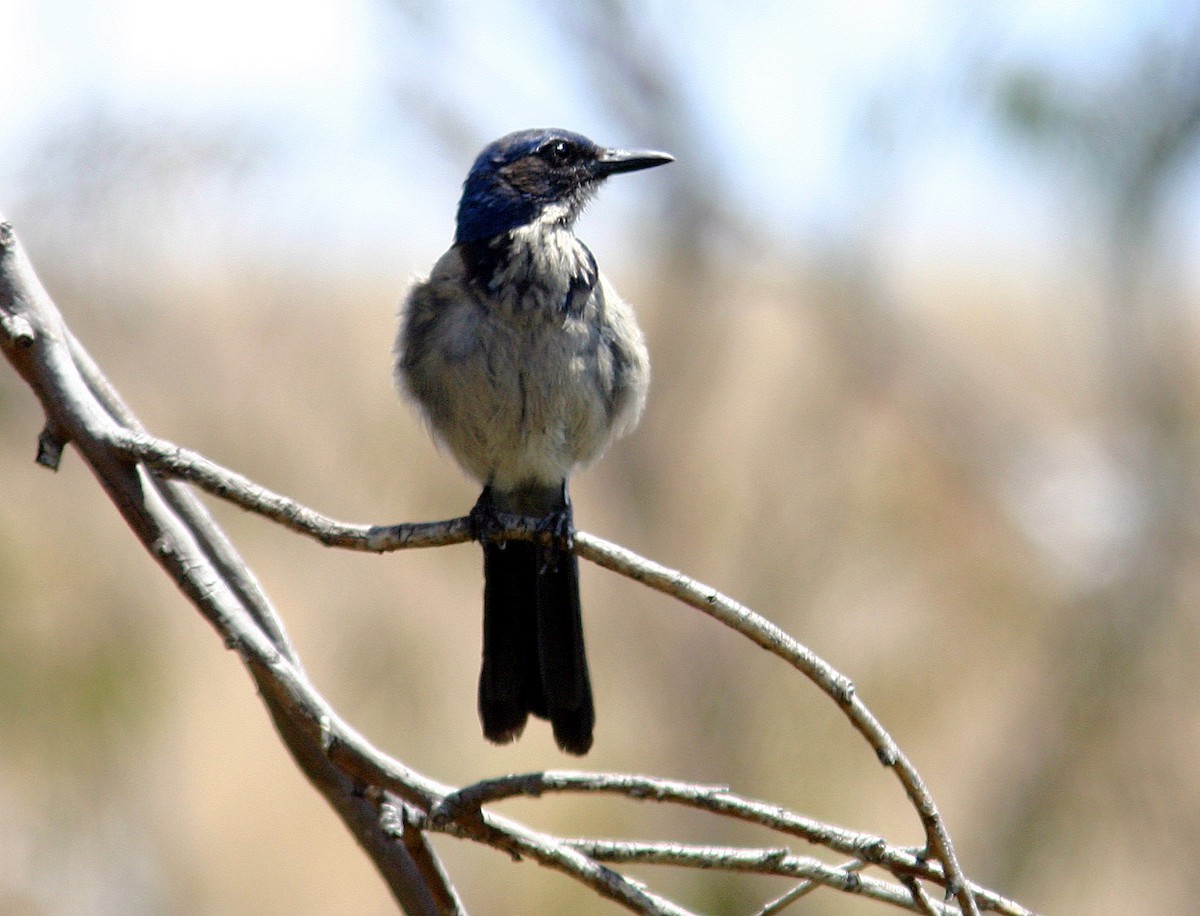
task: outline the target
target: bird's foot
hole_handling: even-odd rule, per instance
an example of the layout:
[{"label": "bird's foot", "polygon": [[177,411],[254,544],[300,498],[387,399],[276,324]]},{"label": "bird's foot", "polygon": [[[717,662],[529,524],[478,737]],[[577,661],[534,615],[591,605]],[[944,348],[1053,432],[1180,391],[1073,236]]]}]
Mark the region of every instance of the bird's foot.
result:
[{"label": "bird's foot", "polygon": [[566,508],[554,510],[544,516],[537,527],[539,536],[550,540],[554,546],[567,551],[572,551],[574,547],[575,528],[571,509],[568,505]]},{"label": "bird's foot", "polygon": [[498,516],[498,511],[494,504],[490,487],[485,487],[468,515],[471,525],[472,537],[481,544],[494,543],[504,544],[500,536],[505,529]]},{"label": "bird's foot", "polygon": [[539,551],[543,561],[538,572],[544,574],[557,571],[558,565],[565,556],[573,552],[575,530],[570,506],[563,509],[552,511],[543,517],[538,525],[539,543],[549,542],[543,550]]}]

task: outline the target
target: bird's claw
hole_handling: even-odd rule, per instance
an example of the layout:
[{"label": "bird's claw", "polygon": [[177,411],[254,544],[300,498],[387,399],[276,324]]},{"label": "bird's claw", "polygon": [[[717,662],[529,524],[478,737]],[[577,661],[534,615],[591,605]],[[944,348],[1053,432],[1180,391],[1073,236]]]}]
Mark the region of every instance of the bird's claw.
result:
[{"label": "bird's claw", "polygon": [[569,507],[565,509],[555,510],[545,515],[537,527],[539,536],[549,539],[553,546],[569,552],[573,551],[575,530],[571,511]]},{"label": "bird's claw", "polygon": [[493,503],[490,491],[486,487],[468,514],[471,526],[472,537],[480,543],[484,544],[496,542],[503,543],[500,537],[504,530],[504,526],[499,519],[497,510]]},{"label": "bird's claw", "polygon": [[543,574],[556,571],[563,558],[573,552],[575,531],[570,508],[555,510],[543,517],[538,526],[539,543],[550,542],[541,550],[542,562],[539,572]]}]

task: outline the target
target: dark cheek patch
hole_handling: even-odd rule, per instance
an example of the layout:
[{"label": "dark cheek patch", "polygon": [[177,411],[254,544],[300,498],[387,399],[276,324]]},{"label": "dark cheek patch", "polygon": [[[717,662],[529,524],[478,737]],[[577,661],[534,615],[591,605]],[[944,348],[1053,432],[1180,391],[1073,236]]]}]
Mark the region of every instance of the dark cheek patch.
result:
[{"label": "dark cheek patch", "polygon": [[500,169],[499,174],[507,184],[520,193],[532,196],[541,196],[548,193],[550,186],[544,162],[536,157],[525,157]]}]

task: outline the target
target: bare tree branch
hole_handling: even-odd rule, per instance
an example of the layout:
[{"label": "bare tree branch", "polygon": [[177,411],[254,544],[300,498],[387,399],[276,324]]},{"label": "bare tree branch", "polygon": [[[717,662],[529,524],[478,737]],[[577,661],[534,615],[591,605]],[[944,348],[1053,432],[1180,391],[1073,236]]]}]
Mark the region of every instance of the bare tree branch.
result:
[{"label": "bare tree branch", "polygon": [[[582,852],[601,861],[620,863],[655,864],[682,867],[697,867],[804,878],[815,886],[822,886],[865,897],[917,912],[926,912],[926,906],[914,901],[913,891],[903,885],[861,876],[856,871],[866,863],[853,862],[846,866],[832,866],[812,857],[795,855],[785,848],[766,848],[760,849],[700,846],[685,844],[576,840],[571,843]],[[935,903],[934,911],[941,916],[959,912],[955,908]]]},{"label": "bare tree branch", "polygon": [[[897,876],[915,877],[946,887],[947,883],[942,866],[911,849],[891,845],[878,836],[837,827],[799,815],[770,803],[744,798],[721,786],[708,786],[643,776],[562,771],[547,771],[512,775],[479,782],[445,797],[430,814],[435,824],[462,818],[465,812],[479,811],[482,805],[517,796],[539,797],[548,793],[575,792],[615,794],[638,800],[675,803],[753,823],[853,857],[853,861],[880,866]],[[972,883],[969,890],[990,910],[1011,914],[1028,914],[1028,910]]]},{"label": "bare tree branch", "polygon": [[[574,539],[577,555],[675,597],[717,619],[794,666],[836,701],[874,750],[881,763],[893,769],[921,818],[931,853],[945,865],[949,892],[960,900],[965,912],[971,912],[968,885],[957,861],[949,833],[919,773],[856,693],[853,682],[775,625],[730,598],[674,570],[664,567],[593,535],[580,531]],[[467,518],[415,525],[365,526],[334,521],[260,486],[189,451],[149,437],[129,437],[113,443],[131,457],[145,462],[158,472],[190,480],[213,494],[270,517],[330,545],[374,551],[457,543],[470,539],[470,524]],[[532,539],[542,535],[535,519],[505,518],[507,537]]]},{"label": "bare tree branch", "polygon": [[[485,843],[518,858],[528,858],[563,872],[632,911],[679,915],[688,912],[608,867],[603,862],[640,861],[762,871],[806,879],[784,897],[791,900],[819,884],[927,913],[979,913],[979,907],[1018,916],[1030,911],[966,880],[941,817],[915,769],[855,693],[852,682],[774,625],[714,590],[594,536],[578,533],[574,546],[579,555],[666,592],[720,620],[801,671],[837,702],[883,763],[895,771],[919,815],[926,834],[926,848],[919,852],[890,845],[881,838],[824,824],[772,805],[735,796],[724,787],[699,786],[640,776],[550,772],[485,781],[455,792],[380,752],[339,716],[310,683],[277,615],[261,587],[184,481],[333,546],[374,552],[463,542],[472,536],[468,519],[386,526],[356,525],[333,521],[195,453],[148,435],[71,333],[34,274],[8,223],[0,223],[0,348],[41,401],[46,417],[38,459],[54,468],[66,443],[73,443],[141,541],[246,665],[292,757],[339,815],[378,868],[398,902],[407,913],[458,914],[464,909],[425,835],[430,830]],[[853,858],[849,865],[831,865],[781,849],[757,850],[556,838],[483,810],[483,805],[511,796],[566,792],[602,792],[690,806],[761,825]],[[541,536],[535,519],[504,518],[504,537],[534,539]],[[933,902],[922,882],[942,887],[959,907]],[[868,865],[891,873],[896,884],[857,874]]]},{"label": "bare tree branch", "polygon": [[[383,792],[366,789],[384,783],[424,811],[434,807],[449,790],[383,755],[347,725],[315,690],[293,657],[276,614],[259,591],[250,610],[244,595],[248,580],[232,583],[221,573],[224,560],[245,568],[228,543],[205,543],[203,530],[214,523],[193,494],[155,476],[145,466],[131,460],[112,444],[141,433],[120,424],[118,417],[129,419],[128,410],[71,336],[7,223],[0,222],[0,313],[6,317],[0,347],[41,401],[47,417],[43,438],[59,451],[68,441],[74,444],[140,540],[247,666],[280,734],[299,766],[336,811],[373,861],[405,912],[412,914],[450,914],[462,912],[461,905],[428,846],[418,846],[406,830],[397,831]],[[466,834],[558,868],[635,911],[674,914],[686,912],[566,847],[516,825],[493,823],[489,816]],[[192,529],[186,517],[171,510],[176,499],[185,502],[188,516],[202,518],[204,526]]]},{"label": "bare tree branch", "polygon": [[[225,561],[244,567],[226,541],[206,541],[206,529],[212,525],[202,504],[186,489],[156,480],[145,467],[131,462],[107,446],[108,435],[126,410],[107,383],[100,387],[94,366],[86,359],[81,362],[92,379],[90,385],[77,365],[68,329],[34,273],[9,224],[0,222],[0,313],[10,317],[2,329],[18,331],[0,340],[5,355],[41,400],[47,423],[40,440],[39,458],[52,467],[51,453],[73,443],[136,535],[183,592],[240,655],[254,677],[283,738],[303,772],[326,797],[363,847],[369,852],[399,903],[411,914],[445,914],[459,911],[438,905],[438,899],[454,899],[448,886],[435,893],[403,844],[382,831],[375,808],[359,795],[349,777],[337,769],[305,732],[293,706],[271,701],[285,671],[295,692],[313,693],[302,672],[289,660],[293,653],[274,611],[260,592],[252,610],[239,592],[249,588],[244,577],[233,583],[221,573]],[[203,519],[203,525],[194,528],[188,520]]]}]

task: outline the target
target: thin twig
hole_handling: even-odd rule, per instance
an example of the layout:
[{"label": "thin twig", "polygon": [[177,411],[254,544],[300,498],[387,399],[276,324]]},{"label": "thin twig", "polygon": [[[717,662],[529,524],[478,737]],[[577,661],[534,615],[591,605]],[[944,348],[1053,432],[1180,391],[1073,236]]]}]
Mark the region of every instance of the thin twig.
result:
[{"label": "thin twig", "polygon": [[939,869],[900,847],[893,847],[877,836],[836,827],[794,813],[775,805],[738,796],[722,786],[709,786],[635,775],[558,771],[543,771],[504,776],[476,783],[446,797],[430,814],[434,823],[457,820],[468,814],[479,811],[482,805],[518,796],[539,797],[549,793],[579,792],[621,795],[636,800],[679,804],[756,824],[883,867],[898,874],[915,874],[932,881],[945,881]]},{"label": "thin twig", "polygon": [[[635,775],[562,771],[544,771],[498,777],[475,783],[447,796],[429,812],[434,825],[451,820],[460,820],[480,810],[483,805],[514,797],[540,797],[549,793],[577,792],[621,795],[635,800],[679,804],[763,826],[882,868],[901,878],[917,878],[945,887],[947,883],[942,863],[925,859],[911,848],[891,845],[879,836],[845,829],[796,814],[777,805],[736,795],[723,786],[709,786]],[[972,882],[968,887],[984,908],[1012,916],[1033,916],[1029,910]]]},{"label": "thin twig", "polygon": [[192,482],[207,492],[242,508],[273,520],[294,531],[311,536],[324,545],[371,552],[385,552],[408,548],[440,546],[468,542],[472,537],[470,521],[466,517],[437,522],[377,526],[339,522],[254,482],[245,476],[222,466],[193,451],[143,433],[118,428],[110,430],[110,445],[131,460],[142,462],[161,476]]},{"label": "thin twig", "polygon": [[[900,908],[925,913],[925,906],[915,902],[908,886],[859,875],[858,870],[868,864],[855,860],[847,867],[830,865],[812,857],[793,854],[787,848],[742,848],[705,846],[689,844],[571,839],[568,844],[590,857],[607,862],[718,869],[802,878],[816,886],[821,886],[887,903]],[[940,916],[958,913],[958,909],[939,904],[935,912]]]},{"label": "thin twig", "polygon": [[946,874],[948,892],[957,897],[964,914],[978,914],[969,883],[962,871],[940,813],[918,772],[874,715],[857,696],[853,682],[777,626],[729,597],[678,572],[645,559],[624,548],[591,535],[576,535],[576,551],[580,556],[673,596],[713,617],[789,663],[807,677],[840,706],[855,727],[871,745],[881,763],[893,769],[913,804],[923,825],[931,853],[942,862]]},{"label": "thin twig", "polygon": [[[802,881],[778,897],[764,905],[755,916],[776,916],[793,903],[811,893],[823,885],[810,878]],[[839,867],[847,872],[857,872],[867,867],[868,863],[858,860],[852,860]]]}]

